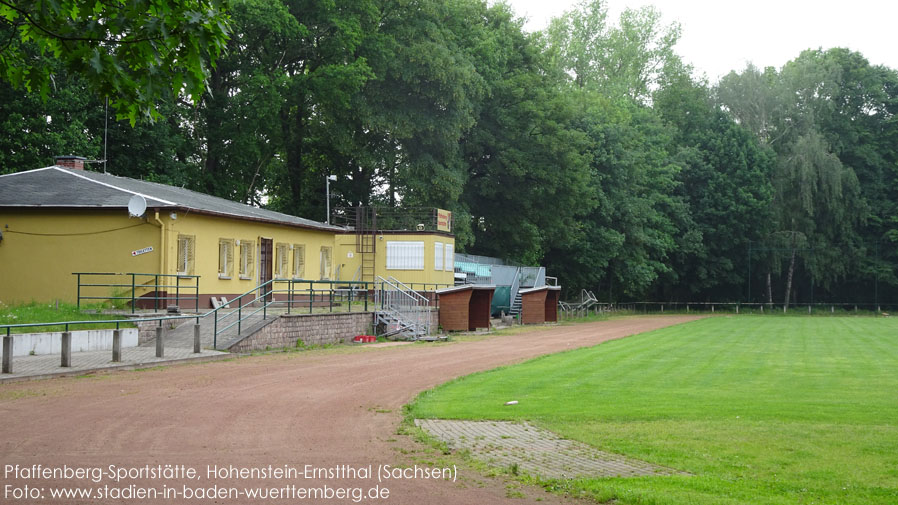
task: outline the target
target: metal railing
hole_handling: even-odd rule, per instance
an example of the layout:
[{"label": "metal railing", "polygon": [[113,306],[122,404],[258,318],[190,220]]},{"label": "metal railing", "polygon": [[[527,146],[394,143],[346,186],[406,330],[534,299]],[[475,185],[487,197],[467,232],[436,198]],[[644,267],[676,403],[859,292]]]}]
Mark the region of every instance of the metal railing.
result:
[{"label": "metal railing", "polygon": [[431,312],[429,299],[392,277],[385,279],[379,276],[376,282],[380,285],[376,291],[375,304],[377,308],[377,321],[385,326],[384,336],[399,334],[415,339],[429,335],[431,328]]},{"label": "metal railing", "polygon": [[[77,279],[77,288],[76,299],[79,310],[82,300],[102,300],[112,302],[114,306],[117,301],[126,301],[130,303],[132,313],[136,312],[138,304],[143,303],[149,308],[150,301],[154,310],[158,310],[172,303],[181,307],[181,302],[192,302],[195,311],[199,312],[199,286],[200,276],[144,273],[78,272],[73,272]],[[119,278],[124,278],[122,282],[117,282]],[[175,290],[173,294],[168,290]]]},{"label": "metal railing", "polygon": [[[195,319],[197,326],[203,316],[193,315],[180,315],[130,319],[49,322],[43,323],[24,323],[0,325],[0,332],[6,331],[3,337],[3,354],[1,371],[5,374],[12,373],[13,352],[14,351],[12,328],[35,328],[60,326],[64,328],[61,345],[61,367],[71,367],[71,340],[70,327],[82,325],[115,325],[113,339],[112,362],[121,362],[121,343],[119,331],[122,325],[136,325],[141,322],[157,322],[157,333],[156,356],[162,358],[164,351],[164,340],[159,340],[162,333],[163,321]],[[194,344],[194,353],[201,353],[198,337]]]},{"label": "metal railing", "polygon": [[756,302],[747,303],[743,302],[627,302],[613,305],[619,310],[629,310],[634,312],[649,313],[683,312],[688,313],[716,313],[720,312],[738,314],[790,314],[847,315],[867,313],[875,313],[880,314],[889,310],[898,310],[898,305],[866,302],[842,303],[833,303],[819,302],[790,304],[787,311],[783,304]]},{"label": "metal railing", "polygon": [[[371,293],[375,291],[374,283],[359,281],[338,281],[291,279],[272,279],[234,298],[203,316],[213,315],[213,347],[217,348],[218,337],[236,326],[236,336],[241,335],[245,323],[261,312],[263,321],[268,319],[269,310],[281,309],[285,314],[314,313],[316,308],[329,312],[353,312],[353,307],[362,312],[368,312]],[[232,309],[231,304],[237,305]]]}]

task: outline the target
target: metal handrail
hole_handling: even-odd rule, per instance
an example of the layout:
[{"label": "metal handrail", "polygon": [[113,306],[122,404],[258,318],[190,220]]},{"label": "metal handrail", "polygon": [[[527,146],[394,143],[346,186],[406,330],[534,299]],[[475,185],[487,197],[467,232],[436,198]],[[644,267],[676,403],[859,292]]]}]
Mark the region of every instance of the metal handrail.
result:
[{"label": "metal handrail", "polygon": [[[194,301],[194,310],[199,312],[199,289],[200,275],[164,274],[128,272],[124,273],[118,272],[74,272],[71,274],[77,276],[76,304],[80,310],[81,300],[130,300],[132,314],[136,312],[136,301],[141,300],[153,300],[155,310],[159,309],[158,300],[172,300],[172,295],[158,296],[160,289],[175,289],[174,301],[179,305],[181,300]],[[130,296],[82,296],[82,288],[91,288],[93,287],[101,287],[124,288],[130,290]],[[88,275],[99,276],[131,276],[131,284],[81,283],[82,276]],[[154,291],[155,296],[136,296],[137,289],[150,289]],[[148,277],[153,278],[153,283],[137,283],[137,277]],[[175,278],[177,282],[173,285],[169,284],[160,284],[160,278],[164,279],[169,278]],[[182,288],[189,291],[193,291],[193,296],[182,296],[180,292]],[[181,279],[195,279],[195,284],[182,284]]]},{"label": "metal handrail", "polygon": [[393,284],[405,289],[409,294],[418,298],[422,302],[429,306],[430,302],[427,298],[422,295],[407,285],[403,283],[394,277],[390,275],[389,279]]}]

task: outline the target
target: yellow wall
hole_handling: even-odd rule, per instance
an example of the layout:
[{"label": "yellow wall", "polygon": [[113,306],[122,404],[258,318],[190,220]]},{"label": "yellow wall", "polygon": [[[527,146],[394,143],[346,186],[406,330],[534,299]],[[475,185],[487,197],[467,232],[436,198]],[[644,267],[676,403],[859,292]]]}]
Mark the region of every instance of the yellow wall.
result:
[{"label": "yellow wall", "polygon": [[[62,300],[72,302],[76,301],[76,279],[72,272],[124,272],[178,274],[178,239],[181,235],[194,237],[193,271],[187,273],[200,276],[200,295],[239,295],[259,285],[260,238],[272,238],[272,261],[276,262],[277,244],[304,244],[305,251],[304,279],[320,280],[320,251],[323,246],[332,248],[331,278],[337,280],[353,280],[361,263],[361,254],[355,251],[355,235],[305,229],[267,223],[178,211],[148,211],[144,218],[129,218],[124,210],[67,210],[22,209],[14,211],[0,210],[0,230],[4,234],[0,246],[0,300],[4,303]],[[454,244],[454,237],[435,233],[387,233],[378,236],[374,275],[395,277],[404,283],[453,284],[453,270],[434,271],[434,242]],[[386,245],[388,241],[424,241],[424,270],[386,270]],[[232,274],[228,279],[219,277],[219,239],[253,241],[253,269],[246,280],[239,275],[240,247],[235,244],[232,258],[234,263]],[[85,290],[81,295],[110,296],[116,288],[96,287]],[[295,249],[288,249],[288,278],[294,278],[293,271]],[[109,278],[109,283],[130,284],[130,277]],[[134,257],[131,252],[152,246],[151,251]],[[137,284],[154,282],[152,278],[139,278]],[[201,309],[210,308],[205,298],[200,305]],[[139,290],[137,296],[147,293],[148,289]],[[86,282],[105,282],[94,278]],[[273,277],[279,277],[274,266]]]},{"label": "yellow wall", "polygon": [[[157,272],[159,268],[160,240],[159,228],[148,223],[145,219],[129,218],[124,210],[90,212],[35,209],[0,210],[0,230],[4,234],[0,245],[0,300],[4,303],[60,300],[74,302],[76,298],[76,279],[72,272]],[[93,288],[97,296],[112,294],[113,288]],[[132,251],[152,246],[154,251],[133,257]],[[125,282],[117,278],[113,283]]]},{"label": "yellow wall", "polygon": [[[391,276],[407,284],[418,283],[453,285],[454,281],[454,269],[436,271],[434,267],[434,246],[436,242],[452,244],[454,249],[454,236],[434,233],[397,233],[385,232],[377,234],[377,240],[375,260],[375,275],[385,278]],[[424,270],[398,270],[386,268],[386,244],[391,241],[407,241],[424,242]],[[356,235],[350,234],[337,234],[336,242],[337,263],[341,264],[341,280],[352,280],[361,265],[361,254],[356,251]]]},{"label": "yellow wall", "polygon": [[[275,260],[277,243],[305,245],[304,279],[320,279],[320,251],[322,246],[333,247],[335,237],[331,232],[311,230],[259,222],[192,213],[177,212],[177,219],[171,219],[171,212],[165,212],[164,219],[166,231],[166,273],[177,273],[179,235],[195,236],[194,270],[191,274],[200,276],[201,293],[220,295],[245,293],[261,283],[259,270],[261,237],[271,239],[273,260],[272,277],[277,278]],[[219,278],[219,245],[220,239],[233,239],[235,243],[233,254],[234,266],[231,278]],[[242,242],[251,241],[253,245],[252,259],[253,267],[248,278],[240,278],[239,269],[241,260],[240,248],[236,244],[237,239]],[[294,250],[288,249],[288,279],[293,277]]]}]

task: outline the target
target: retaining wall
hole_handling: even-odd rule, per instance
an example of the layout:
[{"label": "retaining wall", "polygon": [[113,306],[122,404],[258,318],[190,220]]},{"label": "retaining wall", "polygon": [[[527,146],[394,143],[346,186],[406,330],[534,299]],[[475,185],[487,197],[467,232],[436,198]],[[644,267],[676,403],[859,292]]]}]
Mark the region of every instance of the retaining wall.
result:
[{"label": "retaining wall", "polygon": [[232,352],[247,352],[269,348],[295,347],[298,339],[306,345],[324,345],[350,341],[354,337],[358,335],[371,334],[374,315],[370,312],[357,312],[355,313],[321,314],[302,314],[282,315],[277,320],[263,328],[258,332],[241,340],[228,349]]},{"label": "retaining wall", "polygon": [[[13,334],[13,356],[42,355],[61,354],[61,342],[62,332],[48,332],[43,333]],[[113,329],[104,330],[84,330],[72,331],[72,352],[103,350],[112,350]],[[122,348],[137,347],[138,343],[138,328],[122,328]],[[0,346],[0,356],[2,356],[2,346]]]}]

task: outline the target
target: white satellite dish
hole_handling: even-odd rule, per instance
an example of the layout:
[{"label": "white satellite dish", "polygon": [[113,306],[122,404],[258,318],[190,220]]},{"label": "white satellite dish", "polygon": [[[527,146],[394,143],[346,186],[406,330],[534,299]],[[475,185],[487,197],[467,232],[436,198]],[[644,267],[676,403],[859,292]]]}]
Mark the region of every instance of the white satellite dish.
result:
[{"label": "white satellite dish", "polygon": [[144,197],[138,194],[136,194],[131,197],[129,201],[128,206],[129,215],[133,217],[142,217],[146,211],[147,207],[147,203]]}]

